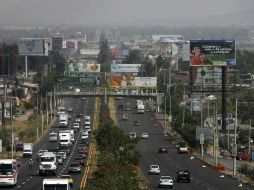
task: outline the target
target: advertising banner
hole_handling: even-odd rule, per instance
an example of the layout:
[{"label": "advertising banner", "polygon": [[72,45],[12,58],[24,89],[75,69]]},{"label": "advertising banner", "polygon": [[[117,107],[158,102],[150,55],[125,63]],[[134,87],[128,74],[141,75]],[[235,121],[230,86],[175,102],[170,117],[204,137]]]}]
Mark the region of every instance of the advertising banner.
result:
[{"label": "advertising banner", "polygon": [[200,140],[201,133],[203,136],[205,141],[206,140],[213,140],[214,128],[204,127],[200,128],[202,127],[196,127],[196,140]]},{"label": "advertising banner", "polygon": [[58,79],[57,77],[57,82],[60,82],[64,84],[68,84],[72,85],[77,84],[77,85],[84,84],[95,85],[97,81],[96,77],[59,77]]},{"label": "advertising banner", "polygon": [[36,38],[21,38],[19,41],[19,55],[37,56],[45,56],[45,48],[44,39]]},{"label": "advertising banner", "polygon": [[113,64],[111,64],[111,72],[115,72],[124,73],[128,72],[131,73],[138,73],[140,71],[141,65],[142,64],[118,64],[113,61]]},{"label": "advertising banner", "polygon": [[162,36],[160,40],[160,51],[162,56],[175,56],[182,57],[183,55],[183,46],[182,44],[186,42],[183,40],[183,36],[179,35],[168,35],[166,36]]},{"label": "advertising banner", "polygon": [[92,72],[100,72],[100,64],[94,64],[78,63],[67,63],[69,64],[65,64],[65,72],[77,72],[81,73]]},{"label": "advertising banner", "polygon": [[216,67],[204,66],[202,67],[192,67],[192,85],[195,86],[209,87],[216,86],[221,86],[222,82],[222,68],[220,67]]},{"label": "advertising banner", "polygon": [[112,75],[109,79],[109,83],[111,88],[156,88],[157,86],[157,78],[155,77],[144,77],[126,76],[121,76]]},{"label": "advertising banner", "polygon": [[193,66],[223,66],[232,65],[232,66],[236,65],[235,50],[235,41],[233,40],[191,40],[190,43],[190,65]]}]

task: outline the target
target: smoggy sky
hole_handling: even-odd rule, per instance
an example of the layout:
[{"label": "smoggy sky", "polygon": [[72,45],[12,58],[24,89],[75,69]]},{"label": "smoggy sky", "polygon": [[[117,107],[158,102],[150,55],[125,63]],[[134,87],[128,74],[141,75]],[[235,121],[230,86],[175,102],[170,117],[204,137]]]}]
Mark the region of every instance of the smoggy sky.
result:
[{"label": "smoggy sky", "polygon": [[227,15],[236,14],[239,12],[243,12],[246,10],[254,10],[254,0],[0,0],[0,23],[10,24],[15,23],[27,23],[25,24],[33,23],[42,24],[51,23],[92,23],[96,24],[111,23],[117,23],[158,20],[163,19],[193,19],[201,17],[206,18],[221,15]]}]

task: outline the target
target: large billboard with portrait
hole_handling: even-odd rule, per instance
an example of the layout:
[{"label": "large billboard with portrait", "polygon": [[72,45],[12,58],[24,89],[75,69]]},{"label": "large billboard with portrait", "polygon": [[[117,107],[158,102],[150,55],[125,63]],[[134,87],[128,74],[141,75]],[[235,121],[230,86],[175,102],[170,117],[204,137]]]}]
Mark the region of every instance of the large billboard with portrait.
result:
[{"label": "large billboard with portrait", "polygon": [[190,65],[193,66],[232,66],[236,65],[235,50],[235,40],[191,40],[190,43]]},{"label": "large billboard with portrait", "polygon": [[157,78],[155,77],[137,77],[129,75],[117,76],[119,75],[111,75],[109,79],[109,83],[111,88],[156,88],[157,86]]},{"label": "large billboard with portrait", "polygon": [[87,73],[96,72],[100,72],[100,64],[95,64],[79,63],[66,63],[65,66],[65,72],[71,72],[84,73],[89,72]]}]

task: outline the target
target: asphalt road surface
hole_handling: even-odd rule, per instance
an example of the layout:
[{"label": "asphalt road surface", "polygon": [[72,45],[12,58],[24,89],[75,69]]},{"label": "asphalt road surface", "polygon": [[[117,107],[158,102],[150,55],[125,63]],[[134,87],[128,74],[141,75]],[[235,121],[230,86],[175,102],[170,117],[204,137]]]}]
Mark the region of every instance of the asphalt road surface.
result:
[{"label": "asphalt road surface", "polygon": [[[151,112],[147,112],[144,114],[136,114],[137,110],[133,108],[135,108],[135,99],[125,99],[121,100],[116,100],[116,104],[117,108],[121,103],[125,109],[127,102],[133,110],[127,111],[123,109],[119,109],[118,114],[120,128],[124,130],[127,135],[129,135],[129,132],[133,131],[137,133],[137,136],[139,139],[142,132],[147,132],[149,135],[149,139],[140,139],[137,148],[141,154],[140,163],[140,168],[148,182],[150,189],[159,189],[158,186],[159,179],[161,175],[168,175],[172,177],[174,181],[174,189],[185,190],[191,190],[189,189],[198,190],[217,190],[228,189],[232,190],[241,189],[254,189],[249,187],[244,184],[243,187],[238,187],[239,183],[237,180],[227,176],[221,177],[221,173],[214,171],[210,166],[206,165],[196,158],[192,159],[190,154],[178,154],[175,145],[172,144],[169,137],[164,136],[163,132],[163,128],[159,125],[155,126],[154,123],[155,121],[151,118],[154,118],[155,114]],[[190,171],[191,175],[191,183],[176,183],[176,173],[179,169],[186,169]],[[160,166],[161,171],[160,175],[148,175],[148,168],[151,164],[155,164]],[[159,154],[158,150],[161,146],[165,146],[169,152],[166,154]],[[122,121],[122,113],[128,113],[128,121]],[[138,120],[141,124],[140,126],[134,126],[133,124],[134,120]]]},{"label": "asphalt road surface", "polygon": [[[57,132],[59,130],[58,126],[58,118],[53,125],[41,139],[34,145],[33,150],[33,167],[29,169],[28,164],[29,158],[20,158],[21,162],[21,166],[19,169],[18,181],[16,187],[10,189],[15,189],[34,190],[41,189],[42,185],[43,178],[59,178],[63,174],[68,174],[68,165],[74,160],[77,153],[77,149],[80,138],[80,132],[75,133],[75,141],[71,149],[71,154],[67,157],[62,165],[59,165],[56,176],[39,176],[39,162],[37,162],[37,154],[40,149],[45,149],[54,150],[59,146],[59,142],[49,142],[48,136],[49,132],[53,130],[53,131]],[[73,111],[72,115],[75,116],[75,114],[80,113],[84,115],[91,115],[91,126],[92,128],[93,115],[95,99],[91,97],[85,100],[78,98],[65,98],[62,104],[68,109],[68,107],[73,107]],[[71,174],[73,178],[74,182],[74,189],[78,189],[82,178],[85,167],[83,166],[81,174]],[[60,130],[65,130],[62,127]]]}]

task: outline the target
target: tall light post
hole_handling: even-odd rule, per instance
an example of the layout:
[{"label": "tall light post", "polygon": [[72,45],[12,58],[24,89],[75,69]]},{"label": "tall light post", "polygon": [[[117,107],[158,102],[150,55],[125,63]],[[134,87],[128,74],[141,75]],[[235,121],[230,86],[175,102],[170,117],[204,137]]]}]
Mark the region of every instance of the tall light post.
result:
[{"label": "tall light post", "polygon": [[[236,98],[235,103],[235,115],[234,130],[234,147],[236,148],[237,147],[237,143],[236,138],[237,140],[236,136],[237,130],[237,101],[238,101]],[[233,175],[236,175],[236,155],[234,155],[233,162]]]}]

